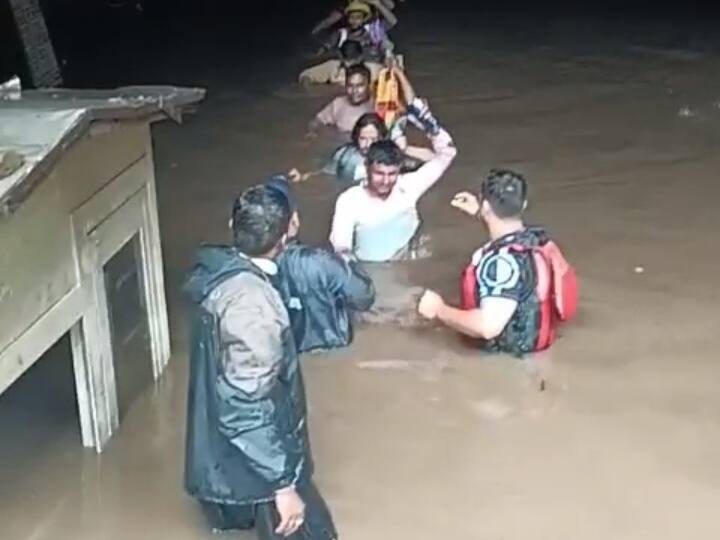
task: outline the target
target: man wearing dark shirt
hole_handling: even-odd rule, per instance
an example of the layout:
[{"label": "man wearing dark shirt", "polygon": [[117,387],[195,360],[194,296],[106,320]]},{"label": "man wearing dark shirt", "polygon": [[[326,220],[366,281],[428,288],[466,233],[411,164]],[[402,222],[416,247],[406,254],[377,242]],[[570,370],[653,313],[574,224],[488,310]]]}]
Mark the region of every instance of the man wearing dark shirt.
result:
[{"label": "man wearing dark shirt", "polygon": [[[467,336],[478,339],[482,348],[491,352],[502,352],[519,356],[548,347],[554,339],[554,327],[558,320],[569,320],[576,309],[577,293],[574,272],[544,230],[538,227],[527,227],[522,219],[527,203],[527,182],[522,175],[506,170],[493,170],[482,183],[478,193],[463,192],[456,195],[451,205],[483,222],[491,239],[473,255],[469,269],[470,291],[465,290],[467,283],[463,282],[463,307],[459,309],[449,305],[434,291],[426,290],[419,303],[418,311],[425,318],[438,321]],[[536,256],[540,250],[544,254],[540,257]]]},{"label": "man wearing dark shirt", "polygon": [[283,176],[275,176],[266,183],[266,187],[282,194],[288,202],[292,213],[288,233],[288,244],[277,260],[279,272],[276,284],[287,307],[293,332],[298,350],[304,352],[344,347],[350,344],[353,338],[353,317],[355,312],[369,310],[374,301],[375,293],[373,283],[357,262],[344,259],[330,250],[300,243],[297,239],[300,222],[295,202],[288,182]]}]

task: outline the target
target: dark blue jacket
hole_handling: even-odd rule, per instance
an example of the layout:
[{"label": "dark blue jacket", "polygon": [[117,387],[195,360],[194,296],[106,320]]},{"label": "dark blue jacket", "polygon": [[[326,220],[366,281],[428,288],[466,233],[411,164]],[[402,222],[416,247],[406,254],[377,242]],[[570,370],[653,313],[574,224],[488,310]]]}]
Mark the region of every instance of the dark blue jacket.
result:
[{"label": "dark blue jacket", "polygon": [[201,500],[227,504],[245,504],[272,500],[277,489],[293,484],[302,484],[312,476],[312,462],[307,431],[305,394],[297,354],[286,310],[281,298],[264,273],[248,259],[232,248],[206,246],[200,249],[184,290],[193,302],[186,443],[185,487],[189,494]]},{"label": "dark blue jacket", "polygon": [[300,352],[344,347],[350,344],[353,338],[353,311],[367,311],[372,305],[376,296],[372,281],[356,262],[347,262],[330,250],[292,242],[276,260],[279,267],[277,288],[281,291],[287,307],[296,344]]}]

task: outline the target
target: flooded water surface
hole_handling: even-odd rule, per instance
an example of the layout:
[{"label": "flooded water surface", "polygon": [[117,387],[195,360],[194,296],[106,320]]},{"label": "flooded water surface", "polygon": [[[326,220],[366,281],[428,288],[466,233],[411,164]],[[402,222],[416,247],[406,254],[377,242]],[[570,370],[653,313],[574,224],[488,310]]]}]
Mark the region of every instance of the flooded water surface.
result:
[{"label": "flooded water surface", "polygon": [[[350,350],[304,358],[318,477],[344,539],[617,540],[720,538],[720,497],[719,286],[720,251],[717,247],[720,152],[720,62],[715,43],[664,42],[662,28],[637,30],[570,21],[520,31],[516,20],[471,30],[407,7],[397,37],[414,84],[455,139],[460,154],[447,174],[422,202],[423,229],[433,238],[431,258],[405,262],[382,274],[383,308],[360,326]],[[64,340],[0,400],[0,537],[15,540],[211,539],[198,508],[182,491],[187,354],[186,309],[178,291],[192,251],[199,242],[226,240],[227,216],[234,193],[271,173],[317,167],[335,141],[303,139],[304,124],[327,99],[327,91],[305,95],[289,85],[301,60],[297,54],[265,67],[264,75],[243,74],[231,55],[159,66],[156,78],[196,83],[210,85],[208,101],[182,129],[165,123],[154,130],[160,209],[174,348],[170,369],[159,385],[149,385],[126,406],[120,430],[101,457],[80,448],[68,344]],[[414,319],[411,306],[422,287],[432,287],[455,299],[462,262],[486,239],[483,229],[449,208],[453,193],[471,186],[491,167],[509,167],[526,174],[531,184],[529,221],[545,224],[578,268],[582,289],[581,315],[547,356],[525,360],[485,356],[465,346],[456,336]],[[298,188],[305,240],[320,242],[327,236],[335,189],[332,179],[319,176]]]}]

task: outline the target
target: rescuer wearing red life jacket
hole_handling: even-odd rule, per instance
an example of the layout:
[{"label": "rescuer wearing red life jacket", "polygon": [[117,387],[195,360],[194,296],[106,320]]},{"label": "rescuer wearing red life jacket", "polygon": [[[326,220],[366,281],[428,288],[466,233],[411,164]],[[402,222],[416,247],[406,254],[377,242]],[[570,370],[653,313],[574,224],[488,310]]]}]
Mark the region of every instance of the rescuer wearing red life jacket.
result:
[{"label": "rescuer wearing red life jacket", "polygon": [[526,227],[523,221],[523,213],[527,204],[527,181],[522,175],[506,170],[493,170],[482,182],[479,193],[462,192],[453,197],[452,206],[482,221],[489,232],[490,241],[475,253],[463,273],[461,285],[461,305],[459,309],[447,305],[440,295],[430,290],[425,291],[418,304],[418,313],[427,319],[436,319],[464,335],[479,339],[483,349],[495,352],[504,352],[519,356],[548,348],[555,340],[558,323],[573,318],[577,305],[577,282],[574,270],[567,262],[556,245],[540,227]]}]

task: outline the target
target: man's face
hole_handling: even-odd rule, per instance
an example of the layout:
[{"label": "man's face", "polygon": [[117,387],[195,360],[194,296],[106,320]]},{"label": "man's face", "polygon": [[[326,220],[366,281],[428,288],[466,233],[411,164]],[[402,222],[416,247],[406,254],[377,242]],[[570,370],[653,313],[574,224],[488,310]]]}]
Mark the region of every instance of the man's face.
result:
[{"label": "man's face", "polygon": [[400,165],[387,165],[376,163],[372,163],[368,165],[368,187],[371,192],[377,196],[383,198],[387,198],[391,193],[398,179],[400,172]]},{"label": "man's face", "polygon": [[354,11],[347,14],[347,22],[349,29],[356,30],[363,26],[365,22],[365,14],[358,11]]},{"label": "man's face", "polygon": [[353,74],[346,80],[346,94],[351,104],[355,105],[359,105],[368,101],[370,95],[369,88],[369,82],[362,74]]}]

